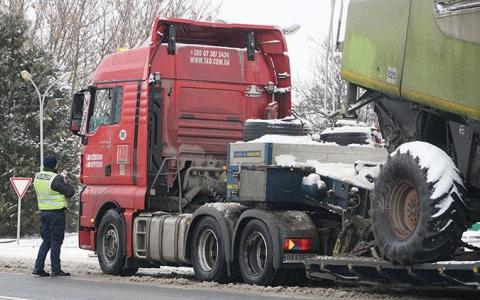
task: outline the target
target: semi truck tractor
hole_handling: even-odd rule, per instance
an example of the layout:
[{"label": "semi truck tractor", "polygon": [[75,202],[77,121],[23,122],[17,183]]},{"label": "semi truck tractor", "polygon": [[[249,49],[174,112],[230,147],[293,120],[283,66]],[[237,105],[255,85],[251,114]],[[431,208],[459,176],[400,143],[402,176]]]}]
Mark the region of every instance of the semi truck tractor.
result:
[{"label": "semi truck tractor", "polygon": [[[448,285],[478,287],[479,248],[462,242],[462,235],[468,226],[479,220],[480,191],[480,77],[478,73],[480,66],[480,1],[448,0],[405,0],[393,1],[371,0],[350,0],[342,60],[341,75],[348,84],[349,114],[368,103],[373,103],[389,155],[377,178],[372,192],[370,217],[375,247],[370,255],[378,259],[346,257],[349,254],[310,260],[306,265],[310,277],[373,283],[422,286],[429,285],[443,286]],[[357,97],[359,86],[365,93]]]},{"label": "semi truck tractor", "polygon": [[304,274],[313,279],[362,282],[381,285],[478,287],[479,249],[460,240],[468,225],[478,221],[480,178],[480,107],[477,70],[480,65],[477,25],[480,6],[478,1],[401,0],[397,1],[351,0],[349,9],[341,74],[348,84],[346,116],[355,116],[355,111],[369,103],[374,104],[386,146],[325,143],[314,142],[308,135],[312,130],[300,121],[291,118],[290,69],[285,41],[281,29],[270,26],[210,23],[176,19],[155,19],[149,46],[108,55],[98,66],[91,86],[74,95],[71,114],[71,131],[82,138],[81,179],[84,186],[80,196],[79,215],[79,247],[97,252],[102,272],[113,275],[133,275],[140,267],[193,266],[197,280],[225,282],[239,280],[252,284],[270,285],[299,278]]},{"label": "semi truck tractor", "polygon": [[[368,160],[365,169],[372,168],[386,159],[386,151],[381,148],[354,146],[342,151],[340,146],[315,143],[306,135],[311,129],[300,121],[291,118],[290,69],[285,40],[281,29],[275,27],[234,24],[220,24],[177,19],[156,18],[148,46],[116,53],[105,57],[97,68],[91,86],[74,94],[71,115],[71,131],[81,137],[81,181],[84,186],[80,194],[79,215],[79,248],[96,251],[102,272],[113,275],[134,275],[140,267],[193,266],[197,279],[222,282],[236,280],[265,285],[305,277],[305,258],[317,255],[331,255],[342,226],[342,216],[348,207],[364,219],[368,210],[368,201],[360,202],[373,187],[372,182],[354,172],[355,161]],[[347,179],[327,173],[339,166],[346,169]],[[262,140],[263,134],[272,134],[278,139]]]}]

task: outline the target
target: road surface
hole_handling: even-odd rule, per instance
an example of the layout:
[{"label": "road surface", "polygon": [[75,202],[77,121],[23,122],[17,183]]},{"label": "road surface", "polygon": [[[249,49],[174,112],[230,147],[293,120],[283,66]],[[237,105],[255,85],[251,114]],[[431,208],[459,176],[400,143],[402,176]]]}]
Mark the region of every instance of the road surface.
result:
[{"label": "road surface", "polygon": [[[346,300],[350,299],[361,300],[420,300],[469,299],[478,300],[480,293],[468,293],[440,290],[434,291],[396,290],[384,289],[380,287],[355,287],[335,286],[327,283],[309,282],[300,286],[278,286],[270,287],[254,286],[241,283],[235,283],[221,284],[213,282],[200,282],[195,280],[192,268],[183,268],[163,267],[156,269],[140,269],[137,275],[129,277],[111,276],[102,273],[96,261],[91,262],[85,261],[79,262],[62,260],[62,268],[74,274],[69,278],[38,278],[31,275],[35,254],[31,259],[21,258],[17,259],[9,258],[0,255],[0,300],[9,299],[13,300],[32,299],[139,299],[237,299],[285,299]],[[10,255],[19,254],[13,250]]]},{"label": "road surface", "polygon": [[14,299],[18,300],[28,299],[43,300],[66,299],[113,299],[118,300],[129,299],[161,299],[170,300],[189,299],[208,300],[212,299],[233,300],[257,299],[260,300],[277,299],[281,296],[268,296],[240,293],[189,289],[185,288],[158,287],[135,284],[92,281],[71,277],[42,278],[24,274],[12,273],[0,273],[0,299]]}]

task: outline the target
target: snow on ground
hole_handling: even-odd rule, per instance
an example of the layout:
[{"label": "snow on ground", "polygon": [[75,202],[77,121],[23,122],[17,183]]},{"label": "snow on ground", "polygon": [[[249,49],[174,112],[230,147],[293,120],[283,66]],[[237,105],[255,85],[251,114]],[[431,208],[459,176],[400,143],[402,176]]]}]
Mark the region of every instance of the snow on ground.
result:
[{"label": "snow on ground", "polygon": [[[35,259],[42,241],[40,237],[37,238],[28,238],[20,239],[19,245],[14,241],[9,243],[5,243],[12,239],[0,239],[0,257],[5,258],[9,258],[34,260]],[[61,259],[67,261],[79,262],[92,264],[97,263],[97,259],[93,254],[93,252],[84,250],[78,248],[78,238],[77,234],[66,234],[61,252]],[[49,256],[46,257],[49,264]]]},{"label": "snow on ground", "polygon": [[[19,261],[31,261],[32,263],[31,267],[33,268],[33,262],[36,258],[40,246],[42,241],[39,237],[20,239],[19,245],[17,245],[16,240],[8,239],[0,239],[0,259],[11,259]],[[98,259],[94,252],[92,251],[80,249],[78,246],[78,235],[75,233],[70,233],[65,235],[64,242],[61,249],[61,256],[62,266],[64,265],[67,267],[79,263],[86,266],[94,267],[94,268],[99,270]],[[171,267],[162,267],[160,272],[165,273],[176,272],[182,274],[188,274],[193,276],[193,269],[184,267],[177,268]],[[50,265],[50,258],[47,254],[46,265]],[[158,269],[155,271],[158,273]]]}]

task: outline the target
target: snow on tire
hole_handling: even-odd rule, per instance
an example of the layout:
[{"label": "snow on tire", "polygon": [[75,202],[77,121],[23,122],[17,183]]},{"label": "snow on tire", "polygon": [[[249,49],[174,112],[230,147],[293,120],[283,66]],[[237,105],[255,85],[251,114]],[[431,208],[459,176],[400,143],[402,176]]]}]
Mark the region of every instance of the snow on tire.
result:
[{"label": "snow on tire", "polygon": [[375,183],[374,194],[372,205],[372,221],[374,234],[377,245],[383,257],[391,262],[399,264],[408,264],[437,261],[451,258],[459,245],[463,233],[467,228],[466,206],[461,197],[462,181],[452,160],[445,152],[433,145],[422,142],[414,142],[401,145],[396,151],[392,153],[383,167]]}]

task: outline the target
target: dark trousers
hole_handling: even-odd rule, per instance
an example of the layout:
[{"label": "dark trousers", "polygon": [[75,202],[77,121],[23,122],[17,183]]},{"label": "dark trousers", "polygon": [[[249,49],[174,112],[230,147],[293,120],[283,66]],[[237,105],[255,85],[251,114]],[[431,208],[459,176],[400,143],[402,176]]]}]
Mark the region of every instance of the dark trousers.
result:
[{"label": "dark trousers", "polygon": [[58,211],[47,211],[45,210],[40,212],[41,232],[41,236],[43,241],[40,247],[35,264],[35,270],[40,271],[44,269],[44,265],[47,253],[50,249],[50,256],[52,272],[57,272],[61,270],[60,253],[61,246],[63,242],[66,224],[65,212],[64,210]]}]

